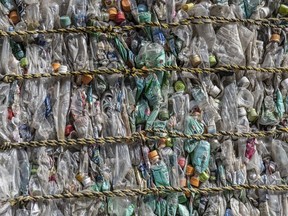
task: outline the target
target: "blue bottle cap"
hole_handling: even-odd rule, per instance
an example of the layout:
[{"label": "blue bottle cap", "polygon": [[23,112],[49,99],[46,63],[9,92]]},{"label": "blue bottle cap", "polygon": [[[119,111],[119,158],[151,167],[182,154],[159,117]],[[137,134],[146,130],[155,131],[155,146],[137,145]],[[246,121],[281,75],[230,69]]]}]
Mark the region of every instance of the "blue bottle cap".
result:
[{"label": "blue bottle cap", "polygon": [[139,13],[143,12],[147,12],[148,10],[147,6],[144,4],[139,4],[138,7],[138,11]]}]

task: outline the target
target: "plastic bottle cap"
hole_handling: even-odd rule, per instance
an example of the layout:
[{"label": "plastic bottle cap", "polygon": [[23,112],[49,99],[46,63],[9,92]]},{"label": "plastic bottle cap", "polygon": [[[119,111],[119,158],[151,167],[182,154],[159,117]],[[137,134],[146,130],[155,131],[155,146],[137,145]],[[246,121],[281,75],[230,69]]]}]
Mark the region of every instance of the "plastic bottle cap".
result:
[{"label": "plastic bottle cap", "polygon": [[208,180],[210,176],[209,175],[207,172],[202,172],[199,176],[199,180],[202,182],[204,182]]},{"label": "plastic bottle cap", "polygon": [[158,152],[155,150],[151,151],[148,153],[149,160],[150,159],[151,160],[156,157],[158,156]]},{"label": "plastic bottle cap", "polygon": [[164,110],[160,110],[158,116],[159,119],[163,121],[165,121],[169,119],[169,113],[167,109],[162,109]]},{"label": "plastic bottle cap", "polygon": [[281,43],[280,42],[280,35],[278,34],[272,34],[270,41],[273,42]]},{"label": "plastic bottle cap", "polygon": [[26,68],[28,65],[28,59],[25,57],[20,60],[20,65],[22,68]]},{"label": "plastic bottle cap", "polygon": [[196,54],[194,55],[192,55],[191,62],[193,67],[196,67],[201,64],[202,61],[201,60],[200,56]]},{"label": "plastic bottle cap", "polygon": [[109,15],[110,17],[109,13],[103,12],[102,14],[102,18],[104,22],[108,22],[109,20]]},{"label": "plastic bottle cap", "polygon": [[194,171],[194,169],[191,165],[187,165],[186,168],[186,175],[189,176],[193,175]]},{"label": "plastic bottle cap", "polygon": [[185,11],[190,11],[194,6],[194,4],[192,3],[188,3],[190,4],[186,4],[182,5],[182,9]]},{"label": "plastic bottle cap", "polygon": [[37,174],[37,169],[39,168],[34,168],[32,169],[31,170],[31,175],[33,175]]},{"label": "plastic bottle cap", "polygon": [[199,178],[197,177],[191,177],[190,182],[191,185],[195,187],[199,187],[200,183]]},{"label": "plastic bottle cap", "polygon": [[61,27],[65,28],[66,27],[70,26],[71,24],[71,20],[69,16],[62,16],[61,15],[60,20]]},{"label": "plastic bottle cap", "polygon": [[166,146],[168,147],[172,147],[173,145],[171,138],[169,137],[170,138],[166,138]]},{"label": "plastic bottle cap", "polygon": [[255,109],[253,108],[252,108],[248,110],[248,119],[250,122],[254,122],[256,119],[257,121],[258,115]]},{"label": "plastic bottle cap", "polygon": [[288,13],[288,6],[283,4],[280,4],[280,6],[278,12],[280,14],[283,16],[286,16]]},{"label": "plastic bottle cap", "polygon": [[158,147],[160,148],[161,147],[165,147],[166,145],[166,138],[160,138],[158,142]]},{"label": "plastic bottle cap", "polygon": [[216,86],[212,86],[214,87],[210,90],[209,94],[214,98],[215,98],[221,93],[221,89],[219,88],[217,87],[219,86],[214,85]]},{"label": "plastic bottle cap", "polygon": [[284,79],[281,83],[282,88],[288,88],[288,78]]},{"label": "plastic bottle cap", "polygon": [[183,187],[187,187],[187,182],[186,178],[181,178],[180,181],[180,186]]},{"label": "plastic bottle cap", "polygon": [[18,17],[17,11],[14,10],[9,13],[9,17],[13,23],[13,24],[17,24],[20,20],[19,15]]},{"label": "plastic bottle cap", "polygon": [[58,69],[59,74],[60,73],[64,73],[68,71],[68,67],[64,65],[61,65]]},{"label": "plastic bottle cap", "polygon": [[114,7],[112,7],[108,9],[109,17],[110,20],[114,21],[116,19],[117,13],[117,9]]},{"label": "plastic bottle cap", "polygon": [[80,173],[79,172],[76,176],[76,179],[80,182],[82,182],[84,178],[84,175]]},{"label": "plastic bottle cap", "polygon": [[113,0],[105,0],[104,2],[106,6],[106,7],[110,7],[114,5],[115,5],[115,1]]},{"label": "plastic bottle cap", "polygon": [[216,56],[214,55],[210,55],[209,58],[210,67],[214,67],[217,63]]},{"label": "plastic bottle cap", "polygon": [[139,19],[140,23],[144,23],[151,22],[151,13],[149,12],[143,12],[139,13]]},{"label": "plastic bottle cap", "polygon": [[184,157],[180,157],[178,160],[178,162],[179,166],[183,169],[186,163],[186,159]]},{"label": "plastic bottle cap", "polygon": [[8,108],[8,119],[11,120],[12,120],[12,119],[14,116],[14,114],[11,108]]},{"label": "plastic bottle cap", "polygon": [[178,202],[181,204],[186,202],[187,200],[186,196],[184,194],[180,194],[182,195],[178,196]]},{"label": "plastic bottle cap", "polygon": [[93,79],[93,76],[91,75],[83,75],[81,81],[82,79],[82,83],[86,85],[90,83]]},{"label": "plastic bottle cap", "polygon": [[119,11],[116,16],[116,18],[115,22],[119,24],[121,24],[124,20],[125,22],[126,17],[125,19],[125,14],[121,11]]},{"label": "plastic bottle cap", "polygon": [[90,177],[89,176],[85,176],[82,181],[83,186],[86,187],[90,185],[92,181]]},{"label": "plastic bottle cap", "polygon": [[129,0],[122,0],[121,3],[122,7],[125,12],[130,12],[131,10],[131,4]]},{"label": "plastic bottle cap", "polygon": [[238,116],[241,117],[248,115],[247,114],[245,107],[241,107],[237,109],[238,111]]},{"label": "plastic bottle cap", "polygon": [[148,11],[148,7],[144,4],[139,4],[138,7],[138,13],[147,12]]},{"label": "plastic bottle cap", "polygon": [[177,81],[174,86],[174,88],[176,92],[183,91],[185,90],[185,84],[181,81]]},{"label": "plastic bottle cap", "polygon": [[71,125],[67,125],[65,128],[65,136],[69,136],[70,134],[74,129],[75,128]]},{"label": "plastic bottle cap", "polygon": [[53,62],[52,65],[54,71],[57,72],[59,68],[61,65],[59,62]]}]

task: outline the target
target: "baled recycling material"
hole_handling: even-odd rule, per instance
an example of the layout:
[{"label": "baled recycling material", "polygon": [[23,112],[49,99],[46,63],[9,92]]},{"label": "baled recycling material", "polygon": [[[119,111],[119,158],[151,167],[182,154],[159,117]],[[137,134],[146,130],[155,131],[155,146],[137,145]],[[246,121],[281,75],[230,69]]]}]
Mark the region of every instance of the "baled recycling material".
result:
[{"label": "baled recycling material", "polygon": [[[2,36],[0,40],[0,148],[4,150],[0,152],[0,216],[46,216],[95,215],[128,216],[177,216],[219,215],[232,216],[246,215],[261,216],[288,215],[287,190],[257,189],[248,185],[273,186],[288,184],[288,148],[286,132],[288,111],[288,68],[288,52],[287,29],[288,1],[284,0],[162,0],[0,0],[0,28]],[[120,190],[130,192],[163,187],[168,188],[188,188],[192,189],[227,188],[216,193],[196,193],[179,190],[150,193],[140,193],[129,196],[121,195]],[[62,140],[75,140],[84,138],[91,141],[86,144],[60,145]],[[97,192],[109,195],[110,191],[119,191],[115,196],[80,196],[81,193]],[[54,140],[55,146],[40,145],[34,148],[25,144],[42,142],[46,140]],[[97,70],[116,72],[107,74],[79,73],[75,71],[92,71]],[[200,134],[212,134],[206,139],[195,139],[186,137]],[[1,148],[10,143],[21,143],[21,148]],[[264,136],[240,136],[263,130]],[[230,186],[235,187],[248,184],[245,190],[228,190]],[[119,139],[140,133],[139,139]],[[267,135],[264,134],[279,129],[284,132]],[[219,131],[226,131],[227,135],[212,136]],[[141,75],[128,73],[136,70],[141,71]],[[170,136],[172,132],[184,136]],[[93,140],[102,139],[101,144]],[[118,69],[126,72],[117,74]],[[55,74],[48,77],[43,74]],[[189,69],[195,69],[193,74]]]}]

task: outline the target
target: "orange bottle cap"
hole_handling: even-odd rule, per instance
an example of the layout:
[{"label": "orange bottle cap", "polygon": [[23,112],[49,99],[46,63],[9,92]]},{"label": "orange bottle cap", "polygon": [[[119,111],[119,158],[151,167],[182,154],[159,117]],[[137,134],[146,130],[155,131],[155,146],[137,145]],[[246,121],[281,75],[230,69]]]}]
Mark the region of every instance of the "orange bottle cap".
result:
[{"label": "orange bottle cap", "polygon": [[197,177],[191,177],[190,182],[191,185],[195,187],[199,187],[200,183],[199,178]]},{"label": "orange bottle cap", "polygon": [[13,23],[14,24],[18,23],[20,20],[19,15],[18,17],[17,11],[12,11],[9,13],[9,17]]},{"label": "orange bottle cap", "polygon": [[189,176],[193,175],[194,171],[194,169],[191,165],[187,165],[186,170],[186,175]]},{"label": "orange bottle cap", "polygon": [[56,62],[52,63],[52,66],[55,72],[57,72],[59,68],[61,65],[59,62]]},{"label": "orange bottle cap", "polygon": [[278,34],[272,34],[270,41],[276,42],[279,43],[280,41],[280,35]]},{"label": "orange bottle cap", "polygon": [[187,182],[186,178],[181,178],[180,181],[180,186],[182,187],[186,187],[187,186]]},{"label": "orange bottle cap", "polygon": [[158,156],[158,152],[155,150],[154,150],[150,152],[149,151],[148,156],[150,160],[157,156]]},{"label": "orange bottle cap", "polygon": [[114,21],[116,19],[117,13],[117,9],[114,7],[112,7],[108,9],[109,17],[110,20]]},{"label": "orange bottle cap", "polygon": [[122,0],[121,3],[122,7],[125,12],[130,12],[131,10],[131,4],[129,0]]},{"label": "orange bottle cap", "polygon": [[188,199],[191,195],[191,193],[189,192],[184,192],[185,195]]},{"label": "orange bottle cap", "polygon": [[93,77],[92,75],[83,75],[82,78],[82,83],[87,85],[88,84],[92,81]]}]

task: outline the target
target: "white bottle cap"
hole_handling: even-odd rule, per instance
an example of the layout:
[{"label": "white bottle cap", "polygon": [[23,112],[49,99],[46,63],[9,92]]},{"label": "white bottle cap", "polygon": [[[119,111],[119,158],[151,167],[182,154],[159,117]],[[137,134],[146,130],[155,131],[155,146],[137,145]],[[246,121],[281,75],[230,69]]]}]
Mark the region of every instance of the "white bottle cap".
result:
[{"label": "white bottle cap", "polygon": [[68,67],[64,65],[61,65],[58,70],[59,73],[64,73],[68,71]]}]

